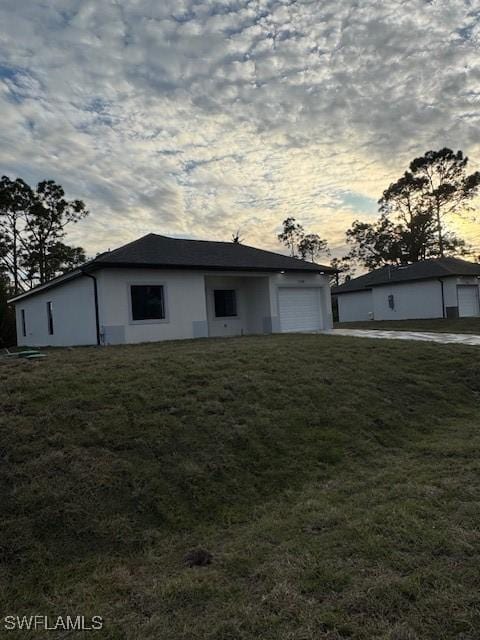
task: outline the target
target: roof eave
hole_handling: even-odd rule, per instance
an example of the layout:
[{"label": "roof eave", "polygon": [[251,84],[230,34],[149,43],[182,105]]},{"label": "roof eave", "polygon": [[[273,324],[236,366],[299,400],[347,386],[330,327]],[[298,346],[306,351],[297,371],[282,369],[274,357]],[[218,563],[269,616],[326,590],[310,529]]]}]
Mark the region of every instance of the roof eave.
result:
[{"label": "roof eave", "polygon": [[218,265],[194,265],[147,263],[123,262],[94,262],[88,266],[87,271],[97,270],[103,268],[140,268],[163,269],[199,270],[218,271],[241,271],[260,272],[279,273],[284,272],[307,273],[334,274],[336,271],[328,267],[324,267],[320,265],[316,265],[312,268],[298,267],[252,267],[240,266]]},{"label": "roof eave", "polygon": [[371,286],[365,287],[367,286],[363,287],[362,287],[344,290],[343,291],[339,291],[334,289],[332,289],[332,295],[340,295],[349,293],[353,293],[366,292],[371,291]]},{"label": "roof eave", "polygon": [[46,283],[35,287],[29,290],[15,296],[7,300],[7,304],[12,304],[31,296],[39,294],[68,282],[81,276],[84,270],[83,268],[79,268]]},{"label": "roof eave", "polygon": [[374,287],[392,285],[407,284],[411,282],[415,282],[428,280],[432,280],[436,281],[441,280],[447,278],[458,278],[462,277],[471,278],[480,278],[480,273],[478,274],[473,273],[469,274],[460,274],[448,273],[446,274],[428,275],[413,277],[407,279],[399,280],[393,280],[376,283],[373,283],[369,286]]}]

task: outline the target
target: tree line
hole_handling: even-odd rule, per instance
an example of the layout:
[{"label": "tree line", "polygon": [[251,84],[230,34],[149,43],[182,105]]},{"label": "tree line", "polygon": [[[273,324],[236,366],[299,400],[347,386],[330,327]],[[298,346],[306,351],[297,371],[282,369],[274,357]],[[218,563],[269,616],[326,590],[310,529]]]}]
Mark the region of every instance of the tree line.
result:
[{"label": "tree line", "polygon": [[[343,257],[332,260],[330,264],[338,270],[337,280],[348,277],[359,266],[370,270],[387,264],[403,265],[431,258],[472,255],[472,249],[467,242],[449,229],[449,222],[456,217],[471,219],[474,212],[472,201],[479,193],[480,183],[480,172],[468,173],[468,158],[460,151],[444,148],[437,151],[429,151],[411,162],[407,171],[384,191],[378,202],[380,217],[372,223],[355,220],[346,233],[346,242],[351,250]],[[277,237],[288,249],[292,256],[306,258],[314,261],[324,255],[329,257],[328,243],[316,234],[306,234],[302,226],[292,216],[283,221],[283,230]]]},{"label": "tree line", "polygon": [[20,178],[13,180],[4,175],[0,181],[0,269],[10,280],[13,293],[17,294],[38,284],[43,284],[54,277],[67,271],[85,261],[85,251],[80,247],[73,247],[65,244],[66,227],[70,224],[76,223],[89,214],[82,200],[66,200],[63,188],[52,180],[40,181],[34,189]]},{"label": "tree line", "polygon": [[20,178],[13,180],[3,175],[0,181],[0,347],[15,343],[14,335],[15,331],[13,310],[7,306],[7,299],[66,272],[86,261],[84,248],[67,245],[64,241],[68,225],[76,223],[89,214],[82,200],[66,200],[63,188],[52,180],[41,181],[33,188]]}]

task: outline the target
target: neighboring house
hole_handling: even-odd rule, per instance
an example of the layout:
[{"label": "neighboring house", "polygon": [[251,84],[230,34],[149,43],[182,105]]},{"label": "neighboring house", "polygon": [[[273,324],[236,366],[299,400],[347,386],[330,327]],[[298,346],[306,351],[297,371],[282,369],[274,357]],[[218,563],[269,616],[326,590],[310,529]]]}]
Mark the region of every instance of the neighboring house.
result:
[{"label": "neighboring house", "polygon": [[16,309],[18,345],[55,346],[133,343],[198,337],[324,330],[332,327],[329,275],[333,272],[331,268],[232,242],[216,242],[176,239],[153,234],[149,234],[118,249],[101,254],[81,267],[12,299]]},{"label": "neighboring house", "polygon": [[422,318],[450,318],[480,316],[480,264],[454,258],[437,258],[402,266],[386,266],[349,281],[338,287],[333,288],[332,295],[337,296],[340,322],[368,320],[394,320]]}]

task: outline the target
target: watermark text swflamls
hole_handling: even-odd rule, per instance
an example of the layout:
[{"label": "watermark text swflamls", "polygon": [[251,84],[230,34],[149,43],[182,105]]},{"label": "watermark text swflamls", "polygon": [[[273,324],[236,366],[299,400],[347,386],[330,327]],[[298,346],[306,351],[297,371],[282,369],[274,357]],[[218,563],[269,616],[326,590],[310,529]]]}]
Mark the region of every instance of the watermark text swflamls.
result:
[{"label": "watermark text swflamls", "polygon": [[15,615],[6,615],[3,620],[3,629],[9,631],[19,630],[46,631],[60,630],[71,631],[96,631],[103,628],[103,618],[99,616],[88,617],[81,615],[50,616],[46,615],[25,615],[21,616]]}]

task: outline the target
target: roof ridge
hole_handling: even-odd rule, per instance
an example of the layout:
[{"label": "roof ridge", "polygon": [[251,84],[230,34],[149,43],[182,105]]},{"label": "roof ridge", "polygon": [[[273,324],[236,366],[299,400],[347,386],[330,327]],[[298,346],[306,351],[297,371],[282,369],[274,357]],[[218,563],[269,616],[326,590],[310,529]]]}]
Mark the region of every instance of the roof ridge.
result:
[{"label": "roof ridge", "polygon": [[221,244],[237,244],[230,241],[223,241],[211,240],[213,241],[208,240],[192,238],[180,238],[169,236],[162,235],[162,234],[151,233],[146,235],[152,235],[156,237],[167,238],[165,239],[176,241],[197,242],[201,242]]}]

